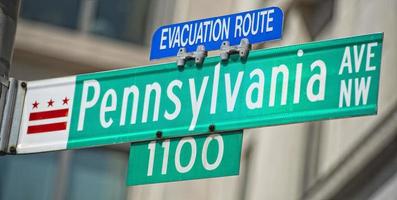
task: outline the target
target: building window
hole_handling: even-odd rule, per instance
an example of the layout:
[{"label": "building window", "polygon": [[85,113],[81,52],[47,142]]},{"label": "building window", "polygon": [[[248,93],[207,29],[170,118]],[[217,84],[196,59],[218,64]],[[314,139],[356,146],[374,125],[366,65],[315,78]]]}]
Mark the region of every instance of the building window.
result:
[{"label": "building window", "polygon": [[50,0],[36,0],[32,1],[28,0],[23,0],[21,6],[21,17],[27,19],[59,26],[72,29],[78,29],[78,19],[81,2],[81,0],[56,1]]},{"label": "building window", "polygon": [[150,7],[150,0],[120,0],[116,1],[102,0],[72,0],[64,1],[42,0],[23,0],[21,6],[21,16],[23,19],[45,23],[70,29],[86,34],[91,34],[103,36],[136,44],[143,45],[146,40],[147,34],[148,15]]},{"label": "building window", "polygon": [[128,163],[128,153],[126,152],[112,150],[105,148],[91,148],[68,152],[69,159],[62,161],[62,156],[60,151],[34,154],[2,156],[0,159],[0,199],[3,200],[23,200],[64,199],[72,200],[83,199],[106,200],[110,199],[115,200],[121,200],[126,198],[127,192],[127,188],[125,181]]},{"label": "building window", "polygon": [[147,21],[147,11],[149,8],[149,1],[145,0],[120,0],[116,1],[102,0],[98,0],[96,9],[96,13],[91,27],[90,26],[90,31],[93,33],[134,43],[140,44],[144,41],[146,30],[145,32]]}]

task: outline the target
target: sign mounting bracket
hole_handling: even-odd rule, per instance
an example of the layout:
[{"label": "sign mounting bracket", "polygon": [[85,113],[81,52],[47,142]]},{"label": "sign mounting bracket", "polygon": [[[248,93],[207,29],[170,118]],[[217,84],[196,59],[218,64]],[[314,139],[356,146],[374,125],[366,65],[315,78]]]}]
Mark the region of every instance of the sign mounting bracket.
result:
[{"label": "sign mounting bracket", "polygon": [[232,54],[239,54],[241,58],[241,59],[246,60],[248,56],[249,51],[251,50],[252,46],[247,38],[243,38],[240,42],[240,45],[230,46],[230,43],[228,41],[224,41],[221,46],[221,51],[220,56],[222,61],[227,61]]},{"label": "sign mounting bracket", "polygon": [[8,153],[15,154],[16,152],[16,147],[19,134],[19,128],[21,120],[22,112],[22,106],[24,101],[26,90],[26,83],[22,81],[19,81],[11,77],[8,82],[8,88],[5,100],[5,104],[3,112],[3,117],[1,122],[0,137],[1,137],[0,144],[0,152],[4,153]]},{"label": "sign mounting bracket", "polygon": [[208,54],[203,45],[199,45],[196,50],[195,52],[187,52],[186,48],[180,48],[177,55],[177,65],[178,67],[182,67],[185,65],[186,61],[192,60],[194,59],[196,64],[198,65],[202,65],[204,61],[205,57],[207,57]]}]

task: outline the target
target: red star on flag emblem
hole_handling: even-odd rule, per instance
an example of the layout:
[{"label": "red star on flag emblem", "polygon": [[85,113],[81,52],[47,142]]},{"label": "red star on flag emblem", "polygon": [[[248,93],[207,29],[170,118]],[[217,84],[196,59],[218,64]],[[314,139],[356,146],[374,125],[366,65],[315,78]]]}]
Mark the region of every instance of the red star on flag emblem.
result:
[{"label": "red star on flag emblem", "polygon": [[48,107],[51,107],[49,106],[53,107],[54,102],[51,98],[49,102],[48,100]]},{"label": "red star on flag emblem", "polygon": [[67,105],[69,100],[71,100],[66,97],[62,100],[63,102],[62,106],[63,105],[67,104],[65,105]]},{"label": "red star on flag emblem", "polygon": [[33,105],[33,109],[38,108],[39,103],[36,101],[31,105]]}]

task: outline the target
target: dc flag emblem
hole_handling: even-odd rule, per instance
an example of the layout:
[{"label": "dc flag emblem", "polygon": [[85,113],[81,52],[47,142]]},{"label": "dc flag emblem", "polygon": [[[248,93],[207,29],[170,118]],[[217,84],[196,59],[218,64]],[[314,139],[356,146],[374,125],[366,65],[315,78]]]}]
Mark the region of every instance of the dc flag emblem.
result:
[{"label": "dc flag emblem", "polygon": [[69,112],[69,104],[70,98],[65,97],[62,99],[54,99],[50,98],[47,102],[40,102],[36,100],[32,103],[32,109],[29,115],[29,124],[27,130],[27,134],[35,134],[51,132],[57,131],[66,130],[67,126],[67,119]]}]

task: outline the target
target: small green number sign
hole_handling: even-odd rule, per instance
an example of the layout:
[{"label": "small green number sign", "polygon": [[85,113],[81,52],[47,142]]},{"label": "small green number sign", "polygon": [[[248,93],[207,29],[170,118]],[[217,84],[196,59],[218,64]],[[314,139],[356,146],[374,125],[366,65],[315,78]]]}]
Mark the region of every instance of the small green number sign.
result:
[{"label": "small green number sign", "polygon": [[216,177],[238,175],[240,166],[240,160],[242,141],[242,131],[236,131],[219,135],[218,133],[213,134],[179,138],[136,143],[131,144],[127,184],[130,185],[135,185],[155,183],[176,181]]}]

